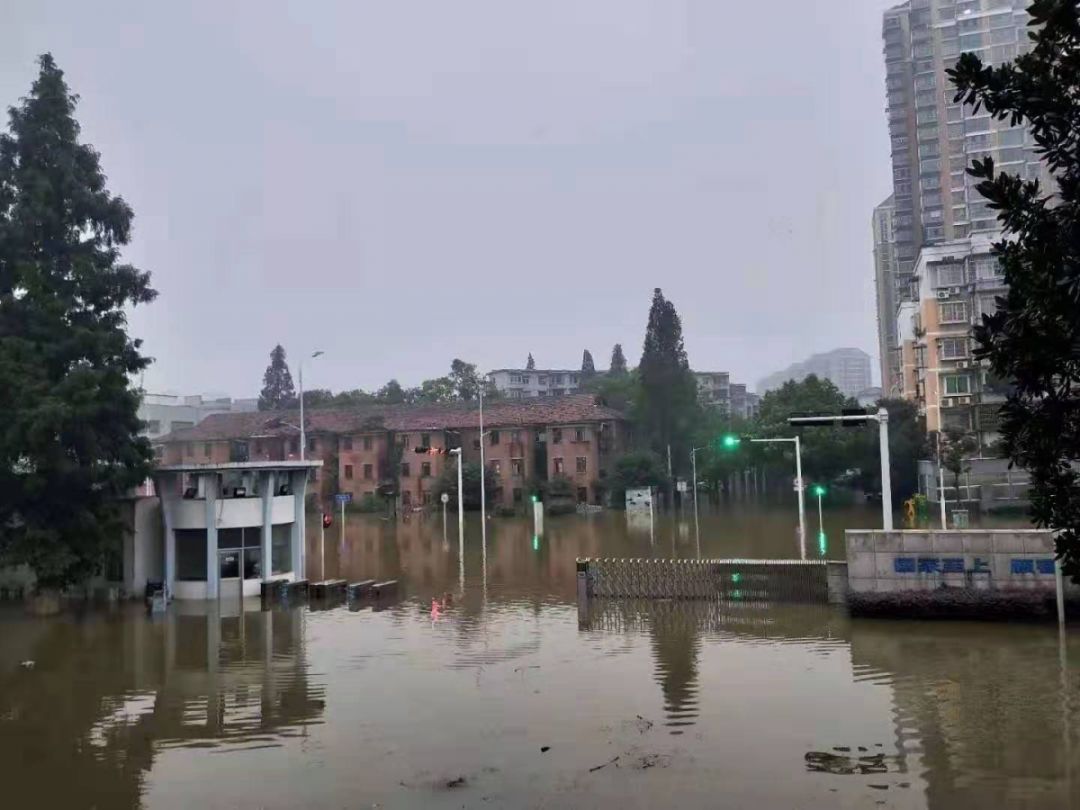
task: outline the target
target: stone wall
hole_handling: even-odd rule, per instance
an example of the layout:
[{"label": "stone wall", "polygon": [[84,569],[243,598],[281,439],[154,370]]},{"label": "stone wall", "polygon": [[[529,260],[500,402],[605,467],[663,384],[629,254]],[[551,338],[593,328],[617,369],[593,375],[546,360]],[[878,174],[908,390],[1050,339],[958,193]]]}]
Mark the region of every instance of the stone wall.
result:
[{"label": "stone wall", "polygon": [[[854,614],[920,617],[982,618],[1055,617],[1056,582],[1052,532],[1045,530],[854,531],[846,531],[848,570],[848,602]],[[1074,585],[1066,589],[1066,596],[1074,602],[1080,595]]]}]

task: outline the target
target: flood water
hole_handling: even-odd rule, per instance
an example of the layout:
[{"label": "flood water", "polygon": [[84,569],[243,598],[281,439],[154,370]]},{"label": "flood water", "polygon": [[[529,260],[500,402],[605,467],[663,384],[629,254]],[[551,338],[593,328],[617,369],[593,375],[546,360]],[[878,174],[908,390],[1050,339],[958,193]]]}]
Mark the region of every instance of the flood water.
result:
[{"label": "flood water", "polygon": [[[462,560],[452,519],[445,538],[439,517],[393,522],[349,516],[343,544],[337,522],[325,535],[326,576],[402,579],[402,599],[373,608],[297,606],[260,611],[258,601],[225,600],[213,606],[174,603],[165,617],[151,618],[135,607],[33,619],[11,607],[0,610],[0,807],[133,808],[445,807],[1050,808],[1080,808],[1080,627],[1064,645],[1055,626],[850,620],[839,608],[594,600],[579,616],[573,560],[578,556],[696,556],[699,542],[691,516],[637,524],[613,513],[551,519],[538,540],[527,521],[493,520],[484,545],[477,521],[469,521]],[[798,557],[790,510],[745,508],[701,516],[700,544],[703,557]],[[810,521],[811,554],[843,558],[842,529],[880,525],[873,508],[826,512],[826,543],[818,547],[816,512]],[[319,530],[313,525],[308,534],[308,576],[320,578]]]}]

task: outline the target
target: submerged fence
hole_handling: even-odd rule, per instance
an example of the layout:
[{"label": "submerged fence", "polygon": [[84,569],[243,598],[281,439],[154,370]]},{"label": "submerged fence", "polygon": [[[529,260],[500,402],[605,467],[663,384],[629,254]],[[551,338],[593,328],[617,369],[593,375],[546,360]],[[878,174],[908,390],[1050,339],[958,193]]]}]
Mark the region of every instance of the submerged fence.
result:
[{"label": "submerged fence", "polygon": [[578,593],[580,598],[602,597],[631,599],[646,598],[764,602],[827,602],[842,598],[842,582],[846,585],[846,564],[815,560],[680,559],[614,558],[585,558],[577,560]]}]

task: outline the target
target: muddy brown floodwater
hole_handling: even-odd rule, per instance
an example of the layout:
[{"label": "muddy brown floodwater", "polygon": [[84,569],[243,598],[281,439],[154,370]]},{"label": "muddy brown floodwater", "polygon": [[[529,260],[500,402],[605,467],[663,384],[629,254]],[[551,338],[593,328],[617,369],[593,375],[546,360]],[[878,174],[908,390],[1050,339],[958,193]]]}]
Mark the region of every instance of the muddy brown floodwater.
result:
[{"label": "muddy brown floodwater", "polygon": [[[849,620],[843,611],[822,606],[596,601],[580,617],[575,600],[575,556],[695,556],[766,557],[797,555],[791,510],[749,508],[702,516],[699,542],[692,517],[635,526],[622,513],[549,519],[545,536],[535,541],[527,521],[492,520],[485,548],[475,519],[468,523],[463,560],[452,520],[445,542],[439,517],[396,522],[349,516],[343,544],[336,523],[325,535],[326,574],[348,578],[401,578],[401,600],[373,608],[298,606],[269,609],[227,598],[211,606],[175,603],[163,618],[130,607],[35,620],[10,607],[0,610],[0,807],[178,808],[473,807],[615,808],[712,807],[781,808],[1080,808],[1080,629],[1063,645],[1054,626]],[[824,548],[818,548],[816,514],[810,518],[811,553],[842,557],[842,529],[877,525],[872,508],[828,511]],[[318,527],[308,534],[310,577],[320,575]]]}]

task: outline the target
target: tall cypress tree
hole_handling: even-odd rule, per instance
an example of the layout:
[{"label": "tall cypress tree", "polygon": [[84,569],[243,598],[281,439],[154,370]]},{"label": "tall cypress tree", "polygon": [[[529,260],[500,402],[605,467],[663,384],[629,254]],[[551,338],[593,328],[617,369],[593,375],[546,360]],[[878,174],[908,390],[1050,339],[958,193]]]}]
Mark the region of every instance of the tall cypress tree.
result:
[{"label": "tall cypress tree", "polygon": [[627,372],[627,362],[620,343],[616,343],[613,348],[609,365],[609,373],[613,375],[620,375]]},{"label": "tall cypress tree", "polygon": [[583,353],[583,358],[581,368],[582,375],[585,377],[590,377],[596,374],[595,364],[590,351],[587,348]]},{"label": "tall cypress tree", "polygon": [[263,386],[259,399],[258,406],[259,410],[273,410],[291,407],[296,401],[295,391],[289,368],[286,361],[286,352],[279,343],[273,349],[270,356],[270,362],[264,373]]},{"label": "tall cypress tree", "polygon": [[664,456],[670,447],[672,458],[672,469],[676,471],[684,468],[683,458],[689,451],[689,440],[697,414],[697,386],[690,369],[682,335],[681,322],[673,304],[665,299],[660,288],[655,288],[651,306],[641,361],[638,369],[640,380],[639,412],[645,436],[656,452]]},{"label": "tall cypress tree", "polygon": [[108,193],[96,150],[79,141],[80,127],[73,115],[79,98],[71,93],[51,55],[39,57],[39,74],[28,95],[9,111],[9,132],[0,135],[0,415],[0,558],[30,564],[41,587],[60,587],[98,572],[108,551],[117,553],[123,529],[118,500],[148,476],[152,455],[147,439],[139,437],[138,394],[130,380],[151,362],[140,353],[141,341],[128,336],[125,308],[154,300],[149,274],[121,262],[119,249],[130,241],[133,212],[123,199]]},{"label": "tall cypress tree", "polygon": [[1002,411],[1001,433],[1007,457],[1031,473],[1032,514],[1038,524],[1059,529],[1056,541],[1064,572],[1080,582],[1080,474],[1075,463],[1080,459],[1080,150],[1077,139],[1080,126],[1080,11],[1075,0],[1035,0],[1029,8],[1035,47],[1012,62],[988,67],[974,53],[963,54],[949,73],[958,90],[955,100],[986,109],[994,119],[1026,124],[1057,185],[1055,195],[1035,181],[997,170],[991,157],[974,161],[968,173],[981,181],[976,188],[997,213],[1006,236],[995,245],[1009,291],[976,330],[978,356],[988,359],[993,373],[1013,385]]}]

